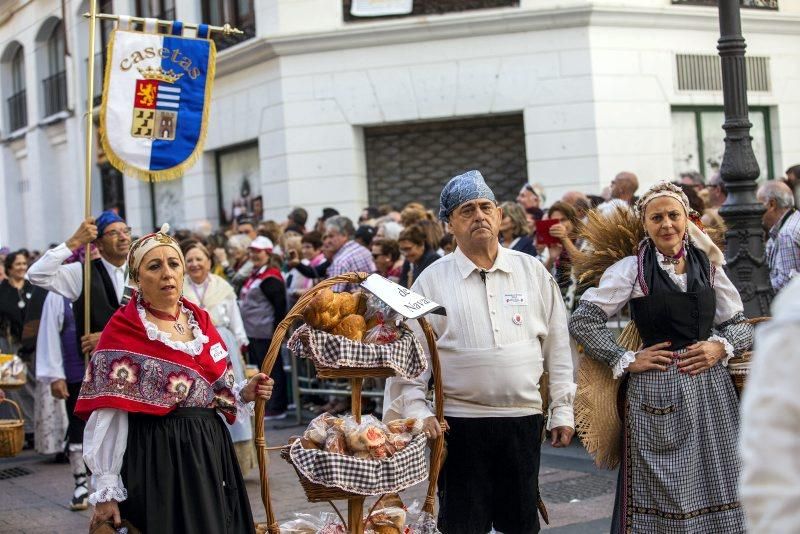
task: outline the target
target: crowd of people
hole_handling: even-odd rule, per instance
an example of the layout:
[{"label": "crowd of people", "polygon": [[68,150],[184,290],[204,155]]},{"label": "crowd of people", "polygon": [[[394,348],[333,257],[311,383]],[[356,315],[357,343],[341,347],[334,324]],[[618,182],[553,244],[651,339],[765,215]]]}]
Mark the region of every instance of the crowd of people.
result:
[{"label": "crowd of people", "polygon": [[[241,500],[241,474],[256,466],[252,424],[245,405],[257,396],[267,399],[266,418],[285,419],[291,401],[287,373],[279,362],[269,375],[248,379],[248,365],[260,369],[276,328],[299,298],[321,280],[349,272],[376,273],[445,305],[449,315],[432,319],[441,352],[456,351],[482,361],[491,348],[503,346],[507,366],[499,375],[496,363],[485,362],[487,375],[513,387],[502,393],[486,386],[483,375],[446,359],[449,458],[439,482],[442,532],[478,532],[487,525],[523,533],[539,530],[537,513],[521,513],[502,495],[538,495],[538,446],[534,446],[543,425],[541,402],[534,377],[513,376],[518,366],[549,370],[551,402],[548,429],[556,446],[569,444],[573,428],[575,339],[589,356],[609,365],[615,376],[629,375],[626,406],[691,406],[691,416],[671,431],[705,437],[691,440],[655,433],[648,410],[624,411],[630,439],[618,488],[613,528],[649,532],[668,527],[690,532],[743,531],[744,521],[736,499],[737,468],[709,472],[701,466],[707,457],[735,465],[738,413],[734,392],[720,363],[751,347],[752,327],[745,327],[741,299],[721,268],[722,253],[713,241],[692,235],[722,233],[726,224],[719,212],[728,192],[718,173],[708,179],[694,172],[640,193],[637,175],[620,171],[598,196],[572,190],[550,203],[540,185],[522,183],[516,199],[496,199],[478,172],[471,171],[448,182],[437,211],[417,203],[365,207],[355,222],[329,206],[314,220],[303,207],[293,208],[282,221],[260,221],[247,214],[217,232],[162,229],[137,239],[119,214],[111,210],[82,222],[72,235],[42,254],[0,249],[0,353],[18,354],[25,364],[28,379],[24,388],[3,393],[22,405],[27,446],[69,464],[75,481],[69,507],[77,511],[96,504],[96,521],[142,514],[162,522],[165,503],[144,497],[158,471],[189,468],[196,455],[170,466],[150,462],[145,442],[170,451],[169,434],[187,426],[207,447],[201,472],[215,472],[233,486],[223,497],[237,525],[253,523],[249,508],[232,505]],[[794,205],[800,166],[794,166],[783,180],[768,181],[759,187],[770,279],[776,294],[800,271],[800,217]],[[639,216],[648,239],[635,255],[610,267],[597,287],[587,288],[576,278],[571,260],[587,248],[580,235],[592,209],[601,214],[625,209]],[[422,417],[431,438],[442,431],[424,401],[428,377],[415,381],[388,380],[382,411],[398,417]],[[634,353],[617,345],[605,322],[628,307],[646,348]],[[703,490],[677,500],[686,517],[660,518],[630,509],[631,483],[648,488],[640,508],[659,509],[689,485]],[[512,482],[508,470],[478,469],[488,452],[474,446],[475,436],[496,433],[508,462],[521,469]],[[221,524],[216,516],[188,520],[191,511],[185,499],[168,502],[173,524],[196,527]],[[495,323],[494,292],[530,308],[501,325]],[[183,482],[181,487],[199,503],[219,500],[213,481]],[[682,474],[666,473],[648,463],[648,451],[666,447]],[[163,393],[137,399],[131,384],[156,380],[155,376],[169,376]],[[342,412],[349,408],[341,399],[302,399],[309,410]],[[83,271],[83,261],[91,262],[91,307],[86,316]],[[451,294],[447,280],[465,279],[463,291]],[[710,506],[725,506],[725,514],[694,514]],[[537,454],[523,459],[518,454],[533,447]],[[353,291],[352,284],[339,284],[336,291]],[[511,274],[511,279],[492,276],[497,270]],[[495,496],[475,493],[480,485]],[[84,353],[94,354],[87,369]]]}]

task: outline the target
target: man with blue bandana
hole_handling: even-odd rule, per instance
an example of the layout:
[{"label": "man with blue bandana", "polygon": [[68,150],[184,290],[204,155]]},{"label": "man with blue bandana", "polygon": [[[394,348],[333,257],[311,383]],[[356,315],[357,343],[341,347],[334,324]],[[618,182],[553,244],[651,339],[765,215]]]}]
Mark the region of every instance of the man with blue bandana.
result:
[{"label": "man with blue bandana", "polygon": [[[447,423],[440,427],[426,398],[430,370],[415,380],[388,378],[384,399],[384,420],[408,417],[423,419],[426,435],[433,440],[444,430],[448,453],[438,481],[439,512],[438,527],[445,534],[484,534],[493,528],[505,534],[526,534],[540,531],[537,507],[539,502],[538,475],[544,410],[553,447],[567,447],[574,433],[573,401],[575,389],[566,313],[557,284],[539,261],[531,256],[499,246],[499,228],[503,215],[494,195],[478,171],[469,171],[450,180],[441,193],[439,217],[448,223],[459,248],[425,268],[411,289],[444,306],[447,314],[427,316],[436,336],[442,371],[444,413]],[[550,409],[545,409],[538,384],[544,371],[549,373]]]},{"label": "man with blue bandana", "polygon": [[[73,235],[59,246],[47,251],[28,271],[28,277],[33,284],[62,296],[71,303],[71,313],[62,306],[61,311],[73,320],[61,322],[61,331],[52,328],[46,331],[56,339],[43,340],[42,346],[63,346],[61,365],[48,365],[48,373],[57,376],[38,376],[39,380],[49,381],[53,397],[65,400],[69,420],[67,447],[76,487],[70,505],[71,510],[83,510],[88,508],[87,476],[82,453],[84,422],[73,414],[83,377],[83,353],[90,353],[94,350],[103,328],[123,301],[123,296],[127,281],[127,257],[131,242],[131,229],[116,212],[109,210],[101,213],[96,219],[91,217],[82,222]],[[90,243],[95,243],[100,258],[92,259],[91,292],[90,333],[85,336],[83,264],[79,261],[65,265],[64,261]],[[67,338],[73,330],[76,337]]]}]

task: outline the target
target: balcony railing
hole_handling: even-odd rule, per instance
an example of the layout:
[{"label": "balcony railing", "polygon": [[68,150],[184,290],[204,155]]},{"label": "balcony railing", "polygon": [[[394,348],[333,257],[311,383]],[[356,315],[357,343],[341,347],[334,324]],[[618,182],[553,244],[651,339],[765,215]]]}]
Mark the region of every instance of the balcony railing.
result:
[{"label": "balcony railing", "polygon": [[[765,9],[778,10],[778,0],[740,0],[741,7],[746,8]],[[718,4],[718,0],[672,0],[672,4],[683,5],[714,6],[715,8]]]},{"label": "balcony railing", "polygon": [[8,127],[10,133],[24,127],[27,126],[27,109],[26,92],[24,89],[19,91],[7,99],[9,123]]},{"label": "balcony railing", "polygon": [[67,105],[67,94],[66,71],[61,71],[42,80],[44,99],[45,117],[48,117],[66,109]]},{"label": "balcony railing", "polygon": [[382,20],[388,18],[425,15],[432,15],[475,10],[505,7],[518,7],[520,3],[519,0],[413,0],[413,8],[412,12],[406,15],[393,15],[373,17],[356,17],[350,14],[353,0],[342,0],[343,12],[343,18],[345,22],[354,22],[376,20]]}]

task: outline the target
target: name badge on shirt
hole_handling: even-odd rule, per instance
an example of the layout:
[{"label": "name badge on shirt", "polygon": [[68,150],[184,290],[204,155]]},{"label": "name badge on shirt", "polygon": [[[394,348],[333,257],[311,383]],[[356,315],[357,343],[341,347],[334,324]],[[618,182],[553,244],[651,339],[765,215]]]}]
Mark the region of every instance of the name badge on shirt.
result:
[{"label": "name badge on shirt", "polygon": [[528,306],[528,299],[526,293],[505,293],[503,299],[504,305],[509,306]]},{"label": "name badge on shirt", "polygon": [[218,362],[226,357],[228,353],[227,352],[220,343],[216,343],[211,347],[210,352],[211,356],[215,363]]}]

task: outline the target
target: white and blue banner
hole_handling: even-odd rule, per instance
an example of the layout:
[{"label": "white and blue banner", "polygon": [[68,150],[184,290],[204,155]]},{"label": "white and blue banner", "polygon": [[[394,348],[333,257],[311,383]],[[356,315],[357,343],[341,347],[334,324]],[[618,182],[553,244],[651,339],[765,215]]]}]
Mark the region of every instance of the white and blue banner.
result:
[{"label": "white and blue banner", "polygon": [[100,122],[102,146],[110,163],[124,173],[148,181],[168,180],[180,177],[196,160],[201,153],[206,131],[214,74],[216,49],[213,41],[209,40],[207,26],[201,25],[197,38],[182,37],[182,23],[174,21],[171,35],[116,29],[112,34],[108,49]]}]

